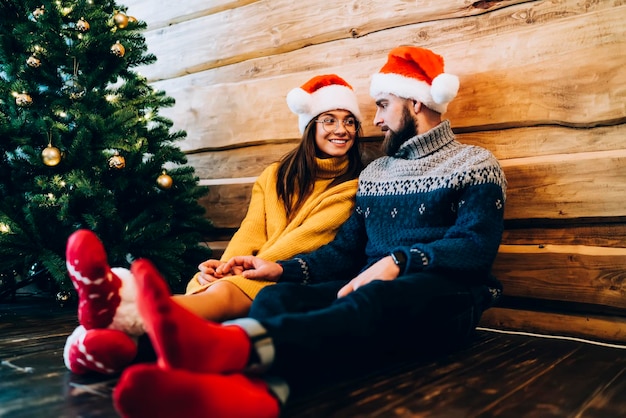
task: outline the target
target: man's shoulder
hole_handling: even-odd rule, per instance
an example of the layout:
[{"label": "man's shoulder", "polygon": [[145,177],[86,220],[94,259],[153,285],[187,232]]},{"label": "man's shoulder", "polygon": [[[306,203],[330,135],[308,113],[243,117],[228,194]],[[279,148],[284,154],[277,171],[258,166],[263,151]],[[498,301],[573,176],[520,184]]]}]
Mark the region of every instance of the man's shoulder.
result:
[{"label": "man's shoulder", "polygon": [[476,164],[482,163],[495,165],[499,165],[498,161],[494,154],[489,150],[481,146],[465,144],[461,144],[459,148],[460,152],[458,154],[460,158],[466,159]]},{"label": "man's shoulder", "polygon": [[393,157],[390,157],[385,155],[377,158],[368,163],[366,167],[362,170],[361,175],[365,174],[381,169],[381,167],[384,167],[388,165],[393,159]]}]

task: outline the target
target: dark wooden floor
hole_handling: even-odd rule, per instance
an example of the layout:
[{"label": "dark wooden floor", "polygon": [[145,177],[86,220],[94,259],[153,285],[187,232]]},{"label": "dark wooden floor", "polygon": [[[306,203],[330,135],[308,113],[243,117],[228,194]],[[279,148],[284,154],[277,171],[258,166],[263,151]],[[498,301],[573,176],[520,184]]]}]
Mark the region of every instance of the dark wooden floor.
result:
[{"label": "dark wooden floor", "polygon": [[[488,330],[479,330],[475,339],[469,347],[453,354],[442,354],[434,358],[402,361],[387,365],[356,379],[346,379],[326,385],[294,399],[284,414],[285,417],[575,417],[626,417],[626,350],[573,341],[496,333]],[[61,308],[54,303],[31,301],[0,304],[0,417],[117,417],[110,400],[116,379],[111,378],[74,376],[64,368],[62,358],[63,343],[76,324],[75,309],[70,307]]]}]

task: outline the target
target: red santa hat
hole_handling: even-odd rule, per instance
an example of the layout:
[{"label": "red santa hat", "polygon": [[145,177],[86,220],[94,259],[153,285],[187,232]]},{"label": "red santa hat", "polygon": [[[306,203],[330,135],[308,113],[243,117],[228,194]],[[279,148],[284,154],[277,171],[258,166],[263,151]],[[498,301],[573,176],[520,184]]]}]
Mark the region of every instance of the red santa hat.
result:
[{"label": "red santa hat", "polygon": [[300,87],[292,89],[287,95],[286,99],[289,107],[292,112],[298,115],[299,119],[299,127],[300,133],[303,133],[308,123],[320,114],[331,110],[340,109],[349,111],[361,122],[361,115],[356,95],[351,85],[347,83],[344,79],[334,74],[315,76]]},{"label": "red santa hat", "polygon": [[457,94],[459,87],[459,81],[458,77],[444,72],[444,61],[442,57],[427,49],[417,47],[403,46],[393,49],[388,56],[388,60],[378,73],[373,75],[370,87],[370,95],[375,98],[381,94],[392,94],[400,97],[419,101],[429,108],[440,113],[445,113],[448,104]]}]

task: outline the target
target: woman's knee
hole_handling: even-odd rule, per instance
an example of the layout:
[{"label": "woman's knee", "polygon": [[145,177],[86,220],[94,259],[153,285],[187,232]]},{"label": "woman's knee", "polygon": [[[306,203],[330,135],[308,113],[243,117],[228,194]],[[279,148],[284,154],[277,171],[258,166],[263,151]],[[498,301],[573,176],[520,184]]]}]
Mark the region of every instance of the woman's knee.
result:
[{"label": "woman's knee", "polygon": [[203,292],[211,298],[210,303],[212,303],[219,307],[219,310],[223,312],[224,318],[229,319],[245,316],[247,316],[252,302],[251,300],[239,287],[232,283],[227,281],[217,281]]}]

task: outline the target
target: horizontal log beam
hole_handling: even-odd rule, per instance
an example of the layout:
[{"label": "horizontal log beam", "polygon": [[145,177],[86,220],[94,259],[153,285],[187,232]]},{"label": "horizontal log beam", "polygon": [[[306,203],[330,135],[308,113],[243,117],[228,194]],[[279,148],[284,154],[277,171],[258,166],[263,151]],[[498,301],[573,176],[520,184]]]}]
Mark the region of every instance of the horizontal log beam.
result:
[{"label": "horizontal log beam", "polygon": [[[626,150],[618,150],[528,158],[502,161],[503,167],[508,180],[507,201],[505,208],[505,220],[534,219],[576,219],[593,218],[597,220],[603,218],[626,217],[626,206],[623,199],[626,194]],[[251,171],[241,169],[240,174],[246,176],[237,181],[232,178],[216,179],[202,184],[210,185],[209,194],[200,201],[207,210],[207,216],[219,227],[236,227],[243,218],[249,201],[252,184],[261,167],[260,163]],[[233,156],[238,161],[242,161],[243,151],[237,151]],[[226,164],[236,168],[241,165],[227,161]],[[207,167],[217,167],[214,163]]]},{"label": "horizontal log beam", "polygon": [[530,311],[495,307],[487,310],[483,315],[479,326],[499,330],[538,333],[556,337],[568,337],[588,339],[601,342],[626,343],[626,318],[615,316],[600,316]]},{"label": "horizontal log beam", "polygon": [[[489,2],[488,7],[477,7],[462,0],[421,2],[420,7],[412,7],[405,1],[396,0],[385,2],[359,2],[348,6],[341,2],[327,3],[322,12],[315,2],[300,2],[296,8],[291,0],[273,0],[269,1],[248,2],[248,7],[232,7],[234,2],[221,1],[218,7],[208,9],[196,7],[188,13],[189,20],[174,19],[177,24],[165,27],[156,15],[154,26],[149,22],[152,17],[148,12],[145,18],[149,24],[146,38],[150,51],[160,57],[160,64],[147,67],[143,71],[152,81],[173,78],[247,61],[260,57],[279,55],[305,49],[310,46],[345,40],[350,41],[385,30],[436,21],[448,29],[462,29],[455,18],[480,15],[516,4],[533,3],[528,0],[511,0],[503,2]],[[439,38],[455,39],[454,30],[448,32],[441,30]],[[364,41],[352,42],[357,47]],[[210,27],[210,36],[201,36],[208,31]]]},{"label": "horizontal log beam", "polygon": [[503,282],[505,295],[516,297],[580,303],[610,307],[626,311],[626,248],[556,245],[506,245],[501,245],[493,267],[493,274]]},{"label": "horizontal log beam", "polygon": [[242,7],[261,0],[186,0],[182,1],[158,0],[130,0],[125,3],[129,5],[127,13],[147,23],[150,32],[155,31],[180,23],[223,12]]},{"label": "horizontal log beam", "polygon": [[573,219],[577,218],[618,217],[626,216],[626,206],[623,199],[626,194],[626,149],[622,150],[572,154],[566,154],[506,160],[501,162],[508,181],[507,202],[505,208],[505,219]]},{"label": "horizontal log beam", "polygon": [[[446,115],[457,129],[473,130],[535,126],[545,124],[585,127],[614,124],[626,121],[626,111],[622,105],[626,99],[626,74],[623,69],[622,53],[626,45],[626,5],[572,16],[567,19],[540,22],[541,28],[526,28],[500,34],[496,37],[475,35],[470,40],[444,44],[437,51],[446,57],[447,71],[460,75],[461,87],[458,96],[451,104]],[[187,151],[279,140],[293,140],[298,138],[296,119],[287,109],[284,98],[291,87],[297,86],[321,69],[311,70],[311,59],[318,54],[327,58],[329,52],[323,50],[315,51],[304,48],[285,56],[265,57],[267,64],[280,73],[250,74],[261,71],[257,62],[246,62],[243,69],[231,66],[155,83],[155,87],[163,90],[176,99],[177,105],[162,112],[174,121],[176,127],[187,131],[189,137],[180,145]],[[368,92],[370,77],[384,63],[386,54],[402,37],[404,27],[385,31],[387,49],[361,52],[354,56],[355,45],[348,44],[340,46],[318,45],[341,59],[333,60],[331,67],[325,59],[324,72],[337,72],[350,81],[356,89],[365,119],[364,134],[369,137],[381,136],[379,130],[371,124],[375,109]],[[363,48],[382,44],[369,39]],[[605,57],[600,62],[583,58],[589,56]],[[586,23],[590,21],[602,23],[602,28]],[[498,51],[499,62],[494,62],[493,51]],[[245,78],[236,77],[241,72],[247,74]],[[519,45],[520,39],[526,39],[525,45]]]}]

